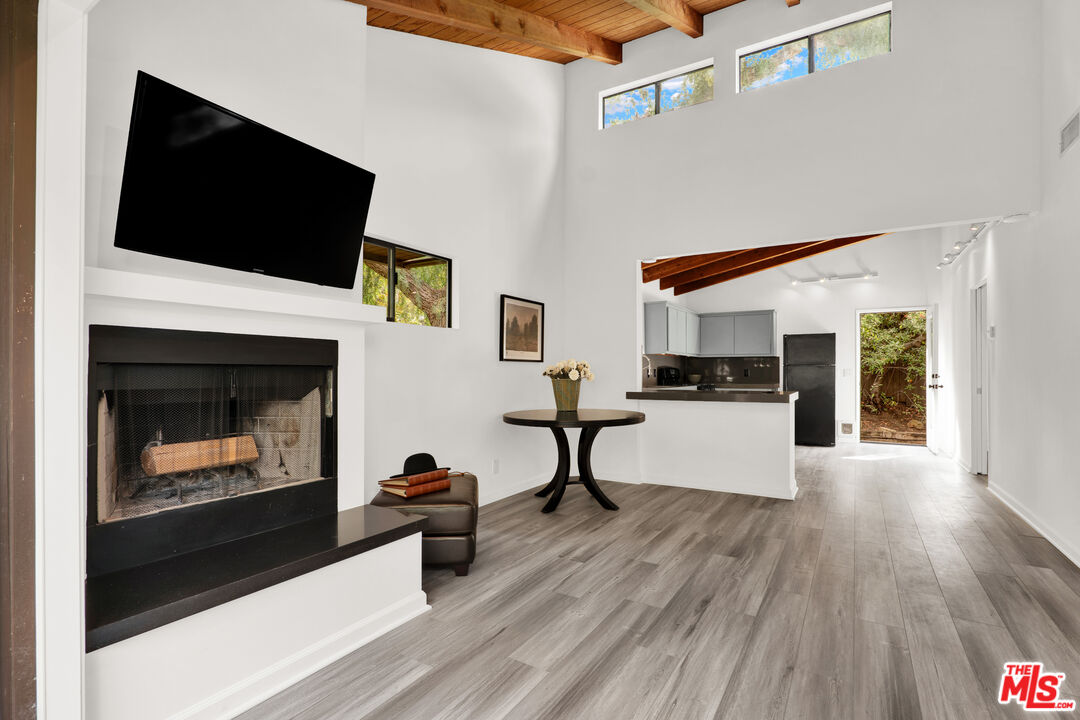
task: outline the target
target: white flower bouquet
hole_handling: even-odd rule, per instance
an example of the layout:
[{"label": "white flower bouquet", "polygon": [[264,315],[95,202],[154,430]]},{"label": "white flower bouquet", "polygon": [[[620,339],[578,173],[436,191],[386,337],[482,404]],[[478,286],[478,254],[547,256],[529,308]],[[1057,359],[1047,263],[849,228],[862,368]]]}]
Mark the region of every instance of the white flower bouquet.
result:
[{"label": "white flower bouquet", "polygon": [[588,362],[569,359],[549,366],[544,370],[543,375],[556,379],[567,379],[573,381],[585,380],[590,381],[594,380],[594,375]]}]

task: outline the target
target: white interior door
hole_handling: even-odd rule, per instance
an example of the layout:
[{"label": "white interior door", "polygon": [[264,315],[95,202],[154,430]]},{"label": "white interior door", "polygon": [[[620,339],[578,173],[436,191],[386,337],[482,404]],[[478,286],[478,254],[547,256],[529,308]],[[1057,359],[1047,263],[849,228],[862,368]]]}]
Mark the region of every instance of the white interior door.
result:
[{"label": "white interior door", "polygon": [[989,325],[987,307],[987,285],[983,284],[973,291],[972,383],[972,471],[979,474],[987,474],[989,466],[989,417],[990,409],[989,386]]}]

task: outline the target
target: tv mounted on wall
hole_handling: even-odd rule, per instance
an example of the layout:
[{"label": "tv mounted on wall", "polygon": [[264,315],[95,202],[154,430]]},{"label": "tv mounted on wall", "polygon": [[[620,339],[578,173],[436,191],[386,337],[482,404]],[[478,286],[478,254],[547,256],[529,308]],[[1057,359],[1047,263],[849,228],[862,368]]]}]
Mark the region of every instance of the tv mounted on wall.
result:
[{"label": "tv mounted on wall", "polygon": [[335,287],[353,288],[359,261],[375,174],[140,71],[137,79],[124,168],[114,245],[120,248],[204,264]]}]

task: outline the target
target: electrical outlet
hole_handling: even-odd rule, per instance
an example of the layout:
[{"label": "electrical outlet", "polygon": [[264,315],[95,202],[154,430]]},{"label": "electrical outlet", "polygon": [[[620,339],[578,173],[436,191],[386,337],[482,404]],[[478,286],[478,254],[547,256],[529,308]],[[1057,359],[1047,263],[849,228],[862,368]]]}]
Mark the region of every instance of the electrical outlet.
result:
[{"label": "electrical outlet", "polygon": [[498,475],[500,466],[499,458],[493,458],[491,465],[491,471],[493,475]]}]

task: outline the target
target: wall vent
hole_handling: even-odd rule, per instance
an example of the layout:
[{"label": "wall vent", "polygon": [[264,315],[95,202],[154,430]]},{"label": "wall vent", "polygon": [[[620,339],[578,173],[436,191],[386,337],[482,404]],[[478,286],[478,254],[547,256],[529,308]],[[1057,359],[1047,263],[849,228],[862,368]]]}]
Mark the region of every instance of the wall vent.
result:
[{"label": "wall vent", "polygon": [[1060,154],[1064,154],[1080,137],[1080,112],[1074,114],[1061,130],[1060,139]]}]

